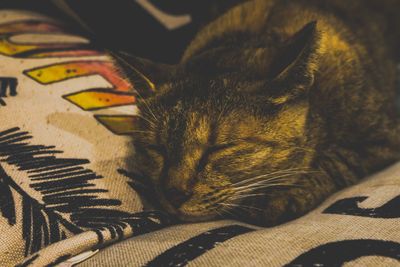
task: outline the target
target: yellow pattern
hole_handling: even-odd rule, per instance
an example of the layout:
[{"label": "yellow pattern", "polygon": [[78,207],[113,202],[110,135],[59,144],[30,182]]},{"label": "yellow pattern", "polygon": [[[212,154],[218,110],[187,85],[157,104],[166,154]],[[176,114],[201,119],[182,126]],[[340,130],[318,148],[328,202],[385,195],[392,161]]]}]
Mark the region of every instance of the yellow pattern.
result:
[{"label": "yellow pattern", "polygon": [[134,104],[136,99],[134,95],[128,94],[118,94],[110,92],[88,91],[84,91],[86,92],[81,92],[65,96],[66,99],[85,110],[91,110],[124,105]]},{"label": "yellow pattern", "polygon": [[131,134],[135,132],[134,124],[136,123],[137,119],[137,117],[133,116],[115,116],[99,115],[95,118],[108,129],[115,134],[120,135],[127,135]]}]

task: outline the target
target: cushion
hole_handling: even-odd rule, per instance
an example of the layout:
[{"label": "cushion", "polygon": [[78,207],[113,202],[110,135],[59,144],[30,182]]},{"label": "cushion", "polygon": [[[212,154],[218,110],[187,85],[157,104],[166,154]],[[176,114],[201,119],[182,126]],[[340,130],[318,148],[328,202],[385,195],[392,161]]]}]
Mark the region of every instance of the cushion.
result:
[{"label": "cushion", "polygon": [[70,32],[67,26],[39,14],[16,10],[1,10],[0,15],[0,249],[0,266],[53,266],[63,262],[77,263],[84,260],[79,266],[324,266],[349,264],[349,266],[399,266],[400,254],[400,164],[391,167],[357,185],[335,194],[315,210],[301,218],[273,228],[262,228],[228,220],[194,224],[172,225],[169,217],[160,212],[144,211],[139,197],[133,188],[133,171],[128,164],[132,149],[130,143],[131,125],[135,123],[135,107],[136,97],[132,90],[136,85],[128,82],[108,55],[98,50],[86,39]]}]

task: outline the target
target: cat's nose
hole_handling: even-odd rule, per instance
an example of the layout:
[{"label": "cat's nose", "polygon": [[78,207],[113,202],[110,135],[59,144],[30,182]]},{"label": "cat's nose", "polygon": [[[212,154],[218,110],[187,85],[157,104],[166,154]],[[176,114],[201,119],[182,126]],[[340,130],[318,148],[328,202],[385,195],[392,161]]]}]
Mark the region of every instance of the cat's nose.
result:
[{"label": "cat's nose", "polygon": [[182,191],[178,189],[174,188],[170,188],[165,191],[165,195],[169,202],[176,208],[178,208],[184,203],[188,200],[189,200],[192,194],[188,192]]}]

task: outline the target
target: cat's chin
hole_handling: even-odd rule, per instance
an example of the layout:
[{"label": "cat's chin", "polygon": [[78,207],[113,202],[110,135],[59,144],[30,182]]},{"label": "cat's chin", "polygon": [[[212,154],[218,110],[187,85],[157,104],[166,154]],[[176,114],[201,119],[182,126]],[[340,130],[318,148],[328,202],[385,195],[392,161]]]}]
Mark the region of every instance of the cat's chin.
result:
[{"label": "cat's chin", "polygon": [[181,221],[186,222],[201,222],[215,220],[219,218],[220,214],[217,209],[208,209],[200,207],[197,205],[191,201],[188,201],[182,205],[177,209],[176,210],[176,214],[175,214]]},{"label": "cat's chin", "polygon": [[197,222],[201,222],[213,220],[218,218],[218,214],[216,212],[215,214],[211,213],[201,213],[195,212],[197,213],[185,212],[179,211],[176,215],[179,219],[180,220],[184,222],[190,222],[192,223]]},{"label": "cat's chin", "polygon": [[197,208],[192,207],[189,203],[184,203],[181,207],[177,208],[172,205],[169,202],[165,201],[161,203],[161,205],[166,212],[183,222],[201,222],[213,220],[217,219],[221,215],[216,211],[204,210],[200,210]]}]

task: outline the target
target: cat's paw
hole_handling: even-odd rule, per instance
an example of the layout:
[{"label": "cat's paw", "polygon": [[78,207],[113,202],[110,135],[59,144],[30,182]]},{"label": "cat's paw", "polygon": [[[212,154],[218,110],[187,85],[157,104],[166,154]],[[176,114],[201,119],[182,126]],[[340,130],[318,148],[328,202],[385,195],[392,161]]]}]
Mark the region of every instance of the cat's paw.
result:
[{"label": "cat's paw", "polygon": [[265,208],[264,208],[260,219],[262,220],[262,225],[269,227],[277,225],[294,219],[302,215],[306,212],[304,205],[302,205],[297,201],[290,196],[280,196],[282,197],[277,197],[269,199],[268,203]]},{"label": "cat's paw", "polygon": [[248,223],[264,227],[270,227],[278,225],[293,219],[300,216],[298,208],[290,198],[286,196],[281,197],[269,198],[266,204],[262,205],[258,205],[254,208],[249,208],[245,215],[246,216],[241,216],[244,221]]},{"label": "cat's paw", "polygon": [[279,194],[271,195],[260,198],[259,200],[252,203],[246,203],[245,206],[249,207],[245,213],[240,216],[239,220],[242,220],[248,223],[264,227],[271,227],[293,220],[304,215],[315,207],[320,202],[321,198],[303,190],[295,190],[294,192],[286,191]]}]

